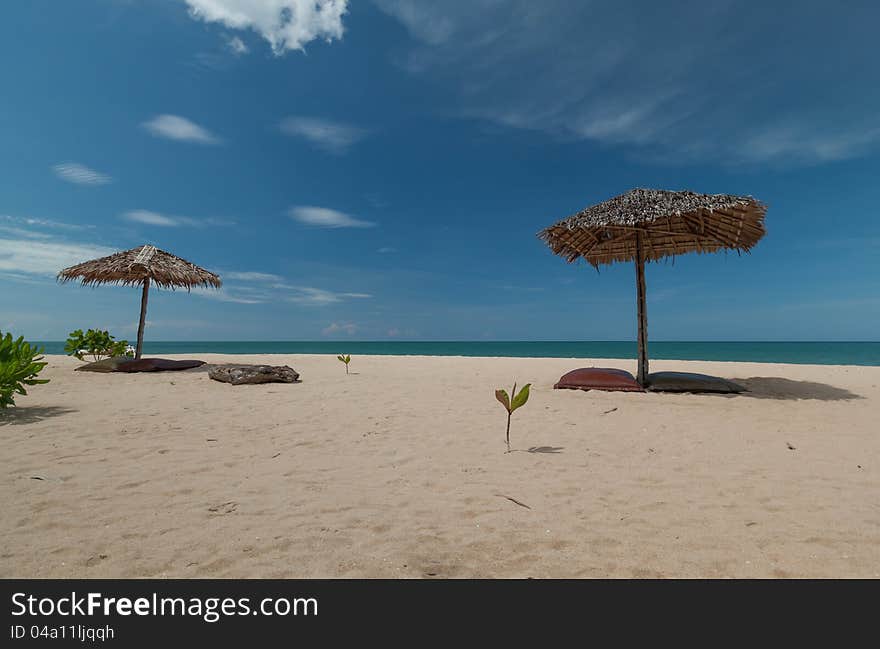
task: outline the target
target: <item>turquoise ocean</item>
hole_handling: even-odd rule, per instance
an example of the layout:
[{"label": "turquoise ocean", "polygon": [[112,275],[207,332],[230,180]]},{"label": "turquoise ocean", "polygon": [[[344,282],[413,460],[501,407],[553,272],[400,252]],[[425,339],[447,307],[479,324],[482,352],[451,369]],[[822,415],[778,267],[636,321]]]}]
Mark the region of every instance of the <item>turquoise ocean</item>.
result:
[{"label": "turquoise ocean", "polygon": [[[325,354],[388,355],[591,358],[636,359],[636,342],[620,341],[515,341],[511,342],[497,341],[360,341],[144,341],[144,355],[213,353],[224,354]],[[731,361],[807,364],[827,364],[880,366],[880,342],[677,342],[649,341],[649,357],[653,359]],[[47,354],[63,354],[64,343],[60,341],[39,342]]]}]

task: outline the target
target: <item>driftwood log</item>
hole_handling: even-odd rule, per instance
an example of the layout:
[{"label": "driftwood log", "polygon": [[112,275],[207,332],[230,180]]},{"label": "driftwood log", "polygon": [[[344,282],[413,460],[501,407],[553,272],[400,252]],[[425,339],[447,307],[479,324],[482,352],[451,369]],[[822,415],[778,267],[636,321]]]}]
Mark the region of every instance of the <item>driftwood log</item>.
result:
[{"label": "driftwood log", "polygon": [[123,356],[104,359],[77,367],[74,371],[105,372],[124,372],[128,373],[162,371],[176,371],[185,370],[202,366],[206,362],[199,360],[173,360],[158,358],[148,358],[134,359]]},{"label": "driftwood log", "polygon": [[299,380],[299,373],[288,366],[248,365],[238,365],[229,364],[214,366],[209,369],[209,378],[234,385],[268,383],[272,382],[293,383]]}]

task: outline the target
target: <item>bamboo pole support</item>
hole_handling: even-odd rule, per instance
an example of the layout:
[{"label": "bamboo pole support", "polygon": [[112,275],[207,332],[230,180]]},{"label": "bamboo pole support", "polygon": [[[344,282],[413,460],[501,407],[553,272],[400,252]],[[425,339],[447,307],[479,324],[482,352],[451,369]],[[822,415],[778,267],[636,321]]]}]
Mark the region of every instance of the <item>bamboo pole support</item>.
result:
[{"label": "bamboo pole support", "polygon": [[649,370],[647,348],[647,315],[646,302],[645,259],[643,244],[644,235],[640,230],[636,238],[636,273],[637,295],[638,327],[638,358],[637,381],[642,387],[646,387]]},{"label": "bamboo pole support", "polygon": [[150,282],[150,278],[146,277],[143,282],[143,286],[139,324],[138,329],[135,359],[141,359],[146,314],[148,299],[148,294]]}]

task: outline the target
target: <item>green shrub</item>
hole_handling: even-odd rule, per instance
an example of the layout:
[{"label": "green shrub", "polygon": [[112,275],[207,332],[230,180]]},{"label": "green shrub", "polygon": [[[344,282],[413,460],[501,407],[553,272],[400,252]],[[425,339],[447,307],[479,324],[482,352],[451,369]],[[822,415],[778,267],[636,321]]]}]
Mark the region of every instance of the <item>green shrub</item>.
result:
[{"label": "green shrub", "polygon": [[35,378],[47,363],[42,361],[42,348],[37,348],[24,341],[23,336],[14,341],[10,332],[3,336],[0,331],[0,409],[4,409],[10,406],[14,406],[14,394],[26,395],[25,385],[29,386],[47,383],[49,379],[39,379]]},{"label": "green shrub", "polygon": [[124,340],[118,341],[106,330],[89,329],[85,334],[80,328],[70,333],[64,348],[67,354],[83,360],[85,355],[91,356],[94,361],[98,361],[106,357],[129,356],[133,355],[127,351],[128,342]]}]

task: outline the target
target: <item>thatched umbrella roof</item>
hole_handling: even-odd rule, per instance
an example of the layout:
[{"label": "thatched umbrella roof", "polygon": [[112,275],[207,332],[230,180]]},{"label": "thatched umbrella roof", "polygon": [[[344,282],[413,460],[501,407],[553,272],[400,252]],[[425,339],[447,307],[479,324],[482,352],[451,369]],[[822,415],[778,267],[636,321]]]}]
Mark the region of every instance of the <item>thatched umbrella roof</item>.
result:
[{"label": "thatched umbrella roof", "polygon": [[633,261],[637,255],[637,233],[643,233],[644,259],[655,260],[689,252],[713,252],[724,249],[748,252],[766,232],[763,224],[766,206],[750,197],[721,194],[710,195],[691,192],[648,189],[634,189],[626,193],[578,212],[541,231],[538,236],[548,244],[553,252],[572,262],[582,257],[595,267],[617,261]]},{"label": "thatched umbrella roof", "polygon": [[751,197],[649,189],[634,189],[626,193],[578,212],[539,232],[538,236],[548,244],[552,251],[571,262],[582,258],[595,267],[617,261],[635,261],[636,269],[638,324],[638,382],[645,387],[648,382],[648,373],[645,262],[689,252],[713,252],[724,249],[747,253],[765,234],[764,221],[767,206]]},{"label": "thatched umbrella roof", "polygon": [[81,280],[83,285],[111,284],[126,285],[142,285],[146,277],[159,286],[166,289],[180,287],[189,289],[198,286],[219,288],[222,284],[219,276],[179,257],[150,245],[145,245],[86,262],[64,269],[56,277],[62,282]]},{"label": "thatched umbrella roof", "polygon": [[149,288],[151,281],[161,287],[173,289],[177,287],[189,289],[199,286],[220,288],[222,284],[219,276],[174,255],[149,244],[79,264],[62,270],[56,278],[61,282],[80,280],[85,285],[109,284],[142,286],[141,307],[135,358],[141,357]]}]

